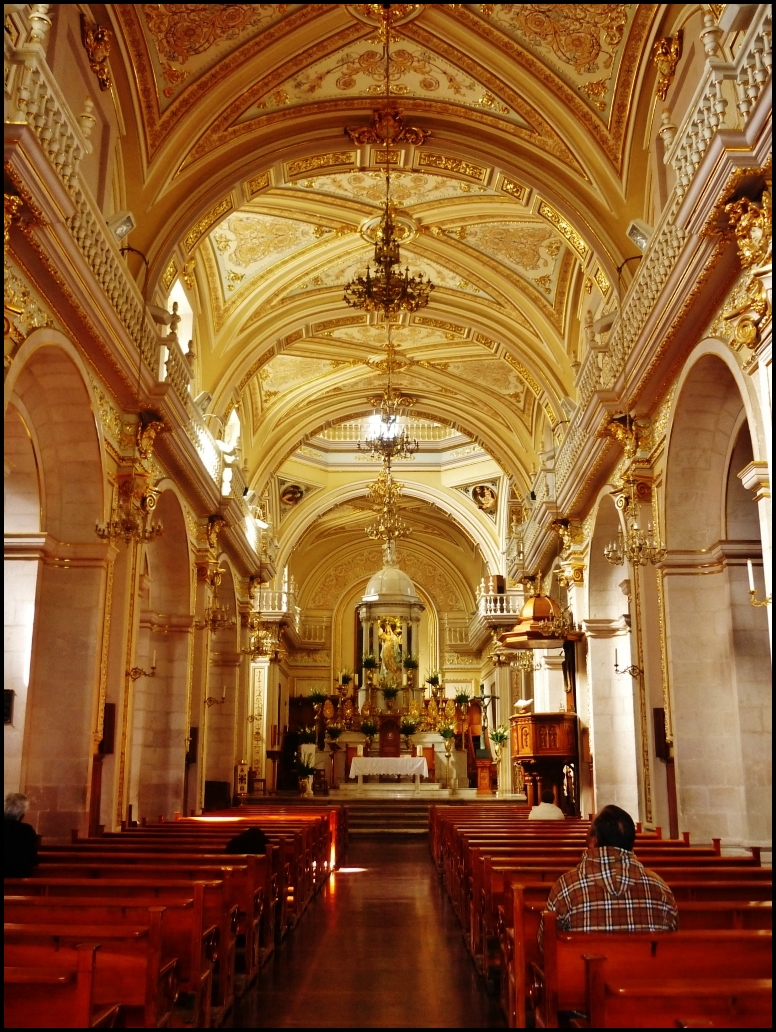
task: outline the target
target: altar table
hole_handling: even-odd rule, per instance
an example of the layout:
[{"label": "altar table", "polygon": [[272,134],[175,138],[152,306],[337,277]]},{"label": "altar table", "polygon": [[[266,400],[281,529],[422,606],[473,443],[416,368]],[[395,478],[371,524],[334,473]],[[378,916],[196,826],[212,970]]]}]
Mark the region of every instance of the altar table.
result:
[{"label": "altar table", "polygon": [[425,757],[404,756],[406,757],[355,757],[351,760],[350,777],[357,777],[358,784],[363,785],[363,775],[408,775],[414,777],[415,783],[419,785],[421,777],[428,777],[428,766]]}]

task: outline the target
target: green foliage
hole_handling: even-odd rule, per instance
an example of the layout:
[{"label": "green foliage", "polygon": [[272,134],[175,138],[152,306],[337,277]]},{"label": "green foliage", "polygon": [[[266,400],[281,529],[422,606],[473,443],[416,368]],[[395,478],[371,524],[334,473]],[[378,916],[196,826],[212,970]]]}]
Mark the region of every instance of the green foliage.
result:
[{"label": "green foliage", "polygon": [[438,687],[441,682],[441,679],[438,671],[432,671],[427,674],[426,679],[426,683],[433,687]]},{"label": "green foliage", "polygon": [[321,688],[312,688],[309,693],[309,698],[315,703],[320,703],[325,701],[328,697],[327,692]]},{"label": "green foliage", "polygon": [[360,728],[362,734],[363,734],[367,737],[373,737],[378,731],[378,726],[377,722],[371,719],[363,719]]},{"label": "green foliage", "polygon": [[368,670],[373,670],[379,668],[379,663],[377,659],[372,653],[364,655],[362,662],[363,667]]},{"label": "green foliage", "polygon": [[299,740],[300,744],[312,744],[316,742],[317,738],[316,729],[312,726],[306,726],[299,729]]},{"label": "green foliage", "polygon": [[336,741],[344,731],[344,727],[340,724],[332,723],[327,726],[326,731],[327,736],[333,741]]},{"label": "green foliage", "polygon": [[471,694],[463,689],[455,694],[454,698],[456,703],[460,706],[468,705],[471,701]]},{"label": "green foliage", "polygon": [[440,722],[437,726],[438,733],[446,740],[454,738],[455,732],[454,724],[450,722]]},{"label": "green foliage", "polygon": [[493,743],[501,745],[507,741],[509,737],[509,732],[505,725],[501,725],[489,732],[489,738]]},{"label": "green foliage", "polygon": [[307,778],[312,776],[317,768],[316,764],[310,764],[298,757],[295,763],[295,770],[299,778]]},{"label": "green foliage", "polygon": [[398,695],[400,691],[399,687],[392,685],[386,685],[380,689],[385,699],[395,699]]},{"label": "green foliage", "polygon": [[400,727],[401,734],[408,737],[414,734],[417,729],[417,721],[411,718],[406,717],[401,720]]},{"label": "green foliage", "polygon": [[419,665],[417,657],[407,654],[403,659],[403,666],[405,670],[414,670],[418,669]]},{"label": "green foliage", "polygon": [[353,679],[353,675],[352,671],[343,671],[340,676],[340,683],[344,685],[348,685]]}]

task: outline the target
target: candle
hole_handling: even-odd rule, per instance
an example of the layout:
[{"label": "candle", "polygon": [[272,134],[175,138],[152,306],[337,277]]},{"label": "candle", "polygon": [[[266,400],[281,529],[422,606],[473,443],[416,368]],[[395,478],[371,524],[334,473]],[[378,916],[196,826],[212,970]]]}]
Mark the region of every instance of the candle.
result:
[{"label": "candle", "polygon": [[354,676],[354,678],[355,686],[358,687],[359,681],[359,677],[357,673]]},{"label": "candle", "polygon": [[226,687],[224,684],[222,692],[222,700],[225,700],[226,694]]},{"label": "candle", "polygon": [[615,670],[618,666],[618,653],[616,648],[615,651]]},{"label": "candle", "polygon": [[151,665],[152,669],[156,669],[156,650],[154,649],[152,656],[152,663]]},{"label": "candle", "polygon": [[753,564],[751,559],[747,559],[747,563],[749,590],[751,592],[755,592],[754,576],[753,569]]}]

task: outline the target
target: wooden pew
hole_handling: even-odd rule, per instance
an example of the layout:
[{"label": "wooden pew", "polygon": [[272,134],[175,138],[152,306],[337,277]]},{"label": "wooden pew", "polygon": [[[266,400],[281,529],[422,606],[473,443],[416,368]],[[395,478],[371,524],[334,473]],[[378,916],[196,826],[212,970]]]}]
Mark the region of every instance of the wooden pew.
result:
[{"label": "wooden pew", "polygon": [[766,1028],[772,1026],[772,978],[747,977],[684,978],[653,979],[647,978],[618,979],[611,985],[607,956],[586,956],[587,1000],[588,1028],[677,1027],[680,1021],[685,1028],[689,1021],[695,1026],[700,1022],[711,1023],[711,1027],[740,1028]]},{"label": "wooden pew", "polygon": [[[502,1005],[510,1027],[524,1027],[531,965],[542,963],[537,941],[538,926],[550,886],[546,883],[512,884],[499,916],[500,986]],[[772,901],[729,900],[724,898],[730,891],[728,883],[683,883],[675,886],[679,915],[679,925],[682,930],[717,929],[770,929],[772,916]],[[696,887],[707,891],[712,888],[718,898],[708,898],[702,901],[686,897],[694,895]],[[761,882],[748,883],[749,892],[756,894],[765,885]]]},{"label": "wooden pew", "polygon": [[79,944],[71,950],[65,951],[71,964],[54,968],[25,965],[4,967],[4,1027],[9,1028],[111,1028],[117,1025],[120,1008],[118,1004],[100,1006],[94,1002],[94,985],[97,944]]},{"label": "wooden pew", "polygon": [[607,960],[607,980],[615,985],[633,978],[636,972],[640,978],[654,982],[679,977],[690,979],[770,978],[772,962],[772,932],[763,930],[749,931],[715,930],[611,934],[558,931],[556,914],[544,911],[544,952],[541,964],[532,964],[532,983],[529,988],[537,1027],[558,1027],[559,1011],[588,1013],[586,956],[605,956]]},{"label": "wooden pew", "polygon": [[195,877],[181,878],[188,872],[167,868],[152,868],[150,872],[137,867],[127,870],[110,866],[103,872],[78,867],[76,876],[67,868],[55,866],[45,873],[38,870],[33,877],[25,879],[5,879],[4,893],[17,895],[82,896],[86,893],[94,899],[111,899],[117,897],[154,898],[159,906],[170,900],[178,901],[194,896],[196,901],[201,885],[203,898],[203,922],[206,929],[215,924],[218,934],[218,946],[213,969],[211,1019],[214,1024],[220,1023],[224,1014],[233,1003],[237,906],[230,902],[229,871],[222,871],[219,878],[208,877],[208,868],[197,869]]},{"label": "wooden pew", "polygon": [[[190,998],[186,1023],[198,1028],[209,1027],[212,989],[212,969],[217,956],[218,931],[215,924],[204,928],[203,891],[200,883],[195,898],[165,901],[161,933],[163,960],[178,959],[179,991]],[[99,900],[91,896],[50,896],[34,895],[18,896],[6,895],[4,901],[5,920],[19,924],[79,924],[114,927],[137,926],[149,922],[148,911],[160,904],[158,899],[114,896]]]},{"label": "wooden pew", "polygon": [[72,965],[71,949],[85,942],[100,944],[95,954],[95,970],[93,982],[93,1004],[105,1006],[121,1005],[123,1021],[130,1027],[165,1027],[169,1025],[177,992],[176,958],[163,961],[161,941],[161,921],[164,908],[152,908],[149,912],[152,924],[134,927],[113,928],[75,924],[4,924],[4,961],[11,966],[70,970]]}]

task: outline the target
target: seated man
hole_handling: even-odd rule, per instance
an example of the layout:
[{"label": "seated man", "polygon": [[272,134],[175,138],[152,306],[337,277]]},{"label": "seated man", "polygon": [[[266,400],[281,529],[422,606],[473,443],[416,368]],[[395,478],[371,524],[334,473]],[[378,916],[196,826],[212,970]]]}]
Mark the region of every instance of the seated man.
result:
[{"label": "seated man", "polygon": [[558,806],[554,804],[554,794],[551,790],[544,790],[541,794],[541,801],[539,805],[533,806],[529,814],[529,819],[534,820],[565,820],[565,815],[562,810]]},{"label": "seated man", "polygon": [[38,863],[38,838],[32,826],[23,823],[23,818],[29,804],[28,797],[19,793],[11,793],[5,796],[4,811],[4,877],[11,878],[28,877],[33,869]]},{"label": "seated man", "polygon": [[249,854],[256,854],[261,855],[266,854],[266,837],[262,830],[256,827],[252,827],[237,835],[228,841],[225,848],[225,853],[230,854],[242,855]]},{"label": "seated man", "polygon": [[[615,805],[608,805],[597,814],[592,823],[588,838],[588,849],[577,867],[559,878],[552,887],[545,910],[558,914],[558,930],[600,932],[674,931],[678,927],[676,902],[670,889],[656,873],[645,868],[634,856],[635,826],[629,814]],[[539,947],[543,949],[543,918],[539,926],[538,937]]]}]

